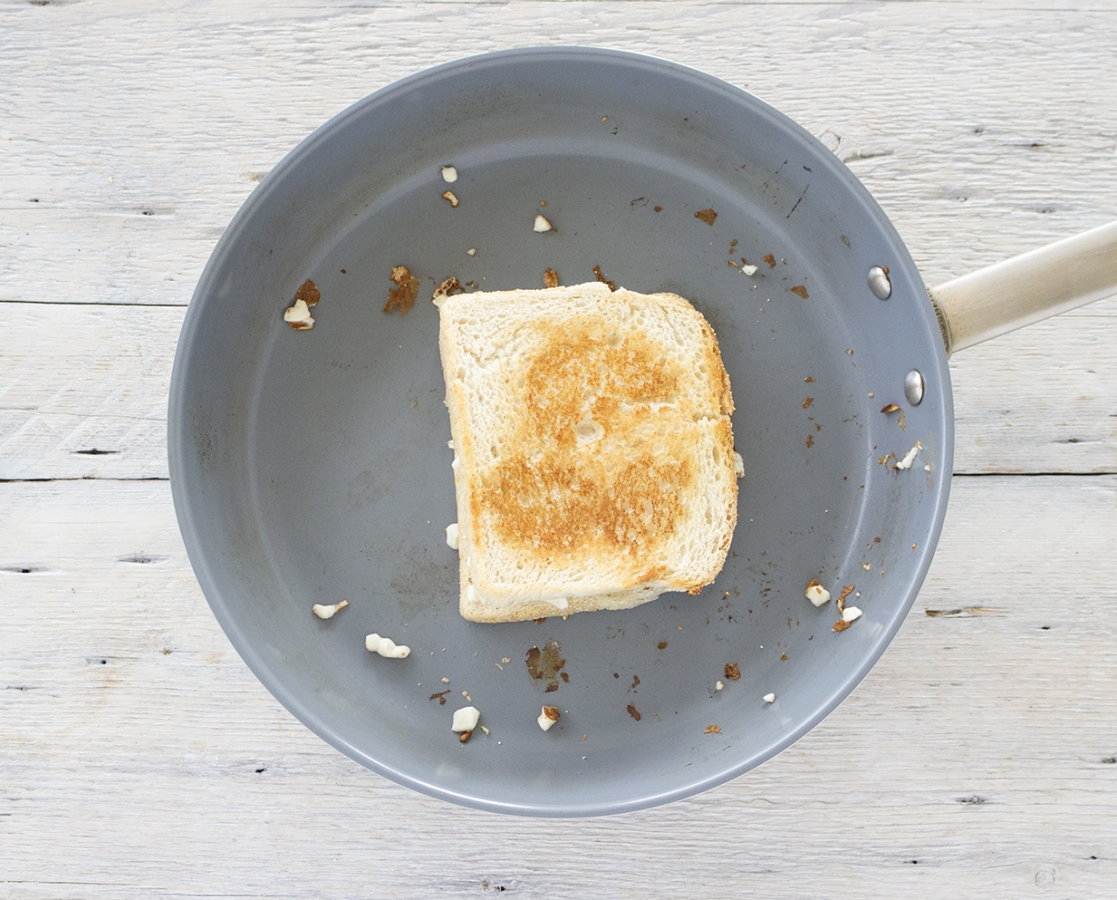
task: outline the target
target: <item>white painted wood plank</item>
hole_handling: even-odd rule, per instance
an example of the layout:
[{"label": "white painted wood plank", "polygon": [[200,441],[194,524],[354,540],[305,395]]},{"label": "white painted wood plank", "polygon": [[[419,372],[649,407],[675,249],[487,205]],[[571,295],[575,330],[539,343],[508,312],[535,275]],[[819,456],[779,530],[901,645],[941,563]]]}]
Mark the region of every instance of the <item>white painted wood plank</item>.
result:
[{"label": "white painted wood plank", "polygon": [[[463,810],[413,794],[367,772],[320,742],[276,704],[235,656],[199,594],[175,527],[167,484],[94,481],[0,485],[0,598],[0,723],[0,883],[7,898],[470,896],[503,886],[523,897],[725,897],[742,892],[790,897],[894,897],[904,889],[925,896],[1020,896],[1049,885],[1061,896],[1103,897],[1117,876],[1117,816],[1117,706],[1117,598],[1110,559],[1117,536],[1117,477],[959,478],[941,547],[922,594],[896,641],[864,683],[826,722],[784,754],[729,785],[666,808],[599,821],[532,822]],[[995,608],[996,614],[928,617],[926,609]]]},{"label": "white painted wood plank", "polygon": [[100,4],[10,4],[0,7],[6,46],[0,61],[4,116],[0,120],[0,243],[4,248],[0,300],[185,304],[216,238],[259,177],[315,127],[360,97],[422,67],[477,52],[531,44],[584,43],[665,55],[746,87],[796,118],[846,160],[891,216],[932,284],[1117,216],[1117,91],[1103,89],[1117,83],[1117,16],[1113,3],[1030,9],[1024,17],[1013,7],[944,3],[876,4],[561,3],[328,5],[187,3],[160,12],[130,1]]},{"label": "white painted wood plank", "polygon": [[0,303],[3,326],[0,335],[0,479],[109,477],[114,478],[167,478],[166,443],[167,397],[174,351],[185,310],[178,308]]},{"label": "white painted wood plank", "polygon": [[[174,351],[183,316],[182,308],[0,303],[4,326],[0,333],[0,479],[109,477],[114,478],[166,478],[166,402]],[[1117,336],[1117,317],[1080,315],[1046,322],[960,353],[951,362],[956,414],[956,471],[961,473],[1062,472],[1117,472]]]}]

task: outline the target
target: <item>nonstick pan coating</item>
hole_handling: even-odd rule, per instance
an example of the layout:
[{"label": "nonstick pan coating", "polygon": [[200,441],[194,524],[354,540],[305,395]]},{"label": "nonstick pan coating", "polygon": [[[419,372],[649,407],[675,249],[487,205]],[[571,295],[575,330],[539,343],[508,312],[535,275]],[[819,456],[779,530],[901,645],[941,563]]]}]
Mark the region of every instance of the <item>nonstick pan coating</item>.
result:
[{"label": "nonstick pan coating", "polygon": [[[300,720],[351,758],[407,786],[465,805],[530,815],[595,815],[651,806],[708,789],[768,759],[819,722],[864,677],[902,622],[929,566],[945,509],[952,456],[952,406],[945,356],[925,289],[898,235],[856,179],[809,134],[752,96],[699,72],[654,59],[604,50],[549,48],[491,54],[428,70],[371,95],[314,132],[264,179],[222,237],[191,301],[176,357],[171,387],[169,449],[175,503],[187,548],[206,597],[237,650],[269,690]],[[548,266],[567,284],[594,279],[594,266],[617,284],[643,292],[672,291],[689,298],[714,326],[733,387],[735,443],[745,462],[734,543],[722,575],[696,598],[674,593],[634,610],[549,618],[540,624],[478,625],[457,613],[458,558],[443,536],[456,513],[432,288],[449,275],[486,289],[540,287]],[[836,634],[834,602],[816,610],[803,595],[815,577],[835,595],[850,583],[863,618]],[[297,289],[309,277],[322,291],[313,331],[295,332],[281,320]],[[405,265],[424,282],[415,308],[403,315],[382,312],[396,265]],[[452,711],[473,701],[489,731],[462,744],[450,729]],[[385,660],[364,650],[364,635],[374,631],[412,647],[407,660]],[[524,660],[533,647],[562,659],[565,679],[534,679]],[[867,271],[887,265],[893,294],[882,302],[867,288]],[[925,377],[925,399],[913,407],[903,397],[904,376],[914,368]],[[310,605],[345,599],[352,605],[328,622],[314,618]],[[560,722],[546,734],[535,723],[543,703],[560,708]],[[900,458],[919,441],[923,448],[910,470],[893,470],[887,454]],[[531,228],[540,212],[556,226],[542,235]],[[448,163],[460,173],[453,186],[439,172]]]}]

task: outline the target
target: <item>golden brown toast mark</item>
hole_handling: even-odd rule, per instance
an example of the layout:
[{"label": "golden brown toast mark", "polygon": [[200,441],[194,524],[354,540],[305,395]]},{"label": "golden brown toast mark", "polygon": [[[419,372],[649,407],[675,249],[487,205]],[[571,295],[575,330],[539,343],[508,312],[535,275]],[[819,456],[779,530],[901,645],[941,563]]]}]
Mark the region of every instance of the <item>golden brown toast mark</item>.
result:
[{"label": "golden brown toast mark", "polygon": [[[588,394],[591,418],[610,432],[610,424],[623,429],[626,425],[619,409],[622,404],[669,403],[679,391],[678,376],[661,358],[662,350],[639,334],[622,335],[611,330],[603,320],[588,322],[576,329],[553,326],[542,327],[544,347],[536,356],[528,370],[526,382],[525,411],[532,421],[534,435],[545,441],[554,440],[565,446],[575,442],[574,426],[584,419]],[[517,433],[518,439],[531,436]]]},{"label": "golden brown toast mark", "polygon": [[529,462],[521,455],[498,465],[482,479],[474,514],[484,518],[506,544],[551,558],[599,552],[615,557],[618,551],[644,564],[669,538],[684,513],[680,494],[693,483],[693,470],[688,460],[658,460],[645,455],[612,474],[593,457],[570,466],[552,452]]},{"label": "golden brown toast mark", "polygon": [[[602,318],[591,318],[574,326],[539,325],[542,343],[530,364],[521,390],[523,415],[510,423],[501,443],[517,450],[480,475],[471,501],[474,518],[485,522],[508,545],[544,559],[598,553],[624,563],[633,584],[647,580],[640,574],[664,547],[684,513],[682,496],[693,484],[697,474],[685,453],[688,432],[695,427],[690,415],[668,405],[678,401],[680,370],[663,356],[663,350],[638,332],[619,333]],[[589,419],[603,430],[590,444],[580,447],[576,428]],[[648,423],[665,425],[662,437],[649,432]]]}]

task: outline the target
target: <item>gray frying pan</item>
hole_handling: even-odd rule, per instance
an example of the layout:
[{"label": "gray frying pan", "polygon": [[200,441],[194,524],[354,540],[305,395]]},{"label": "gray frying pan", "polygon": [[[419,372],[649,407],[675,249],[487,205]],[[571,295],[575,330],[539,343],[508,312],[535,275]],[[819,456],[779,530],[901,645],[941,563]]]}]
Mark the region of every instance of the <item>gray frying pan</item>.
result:
[{"label": "gray frying pan", "polygon": [[[953,415],[944,336],[956,348],[1114,289],[1113,227],[939,289],[934,306],[899,236],[862,185],[808,133],[752,96],[706,75],[659,60],[604,50],[551,48],[491,54],[435,68],[389,86],[338,115],[295,148],[259,185],[220,240],[191,301],[175,359],[169,405],[169,452],[174,499],[185,543],[204,593],[234,646],[263,683],[292,713],[337,749],[384,776],[436,797],[489,810],[544,816],[595,815],[646,807],[694,794],[746,772],[798,739],[832,710],[876,662],[908,612],[928,568],[942,524],[952,465]],[[548,267],[566,284],[595,279],[594,266],[610,281],[641,292],[672,291],[691,299],[715,328],[734,392],[736,444],[745,464],[734,543],[722,575],[696,598],[672,593],[638,609],[508,625],[466,623],[457,613],[458,557],[444,539],[456,507],[432,289],[449,275],[483,289],[541,287]],[[313,330],[292,331],[282,316],[306,278],[321,290]],[[398,264],[423,282],[415,307],[405,314],[382,312]],[[482,726],[464,745],[450,728],[453,711],[468,704],[480,709]],[[411,647],[407,659],[385,659],[364,649],[372,631]],[[846,585],[862,617],[836,632],[836,599]],[[559,707],[561,720],[545,734],[536,722],[543,704]],[[344,600],[351,605],[327,621],[313,617],[310,607]],[[815,578],[834,598],[818,609],[803,594]],[[1051,256],[1078,260],[1046,281]],[[541,212],[555,229],[532,230]]]}]

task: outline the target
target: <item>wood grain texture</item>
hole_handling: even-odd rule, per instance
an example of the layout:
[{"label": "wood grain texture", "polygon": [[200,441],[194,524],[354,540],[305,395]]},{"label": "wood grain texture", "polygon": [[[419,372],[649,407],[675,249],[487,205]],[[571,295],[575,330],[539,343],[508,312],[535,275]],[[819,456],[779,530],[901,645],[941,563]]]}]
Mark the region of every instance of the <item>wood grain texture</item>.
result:
[{"label": "wood grain texture", "polygon": [[797,120],[836,152],[866,184],[893,220],[931,284],[1117,216],[1117,92],[1097,88],[1117,82],[1117,26],[1112,2],[1060,9],[950,3],[748,5],[684,2],[462,3],[271,5],[189,2],[160,13],[133,2],[42,5],[12,2],[0,8],[4,26],[0,59],[0,241],[7,249],[0,300],[185,304],[215,240],[260,177],[313,128],[364,95],[424,67],[481,51],[536,44],[594,44],[666,56],[747,88]]},{"label": "wood grain texture", "polygon": [[0,479],[109,477],[114,478],[167,478],[166,439],[167,399],[175,347],[184,314],[182,308],[6,303],[4,326],[0,336],[0,355],[5,371],[0,384]]},{"label": "wood grain texture", "polygon": [[[6,377],[0,380],[0,479],[55,478],[166,478],[166,400],[174,352],[184,312],[182,308],[8,303],[0,347]],[[960,353],[951,360],[957,426],[955,468],[956,473],[1117,473],[1117,355],[1117,317],[1079,313],[1042,323]]]},{"label": "wood grain texture", "polygon": [[0,720],[4,722],[0,779],[0,883],[5,897],[390,897],[470,896],[504,887],[522,897],[717,897],[771,893],[786,897],[833,896],[890,896],[907,889],[925,896],[1025,896],[1047,885],[1055,896],[1102,897],[1117,877],[1117,695],[1117,598],[1110,561],[1117,536],[1117,477],[959,478],[938,555],[917,604],[891,648],[853,695],[815,731],[758,770],[701,796],[665,808],[603,820],[540,822],[457,809],[392,785],[339,755],[291,718],[257,683],[222,636],[194,581],[174,522],[167,483],[93,481],[0,485],[0,586],[6,610],[0,622]]},{"label": "wood grain texture", "polygon": [[165,480],[165,451],[166,389],[183,310],[216,240],[258,180],[307,133],[354,101],[406,74],[475,52],[536,44],[591,44],[663,55],[746,87],[815,133],[870,187],[931,284],[1117,217],[1117,3],[1023,3],[422,2],[297,4],[190,0],[165,8],[134,0],[82,3],[0,1],[0,482],[0,615],[0,895],[6,898],[461,897],[500,893],[527,898],[920,897],[1110,897],[1117,879],[1117,601],[1112,562],[1117,539],[1117,298],[960,353],[951,361],[958,423],[956,465],[956,477],[941,546],[915,608],[893,645],[853,695],[804,739],[754,772],[710,792],[660,809],[601,820],[538,822],[473,812],[419,796],[371,774],[325,745],[281,708],[238,659],[209,610],[186,559]]}]

